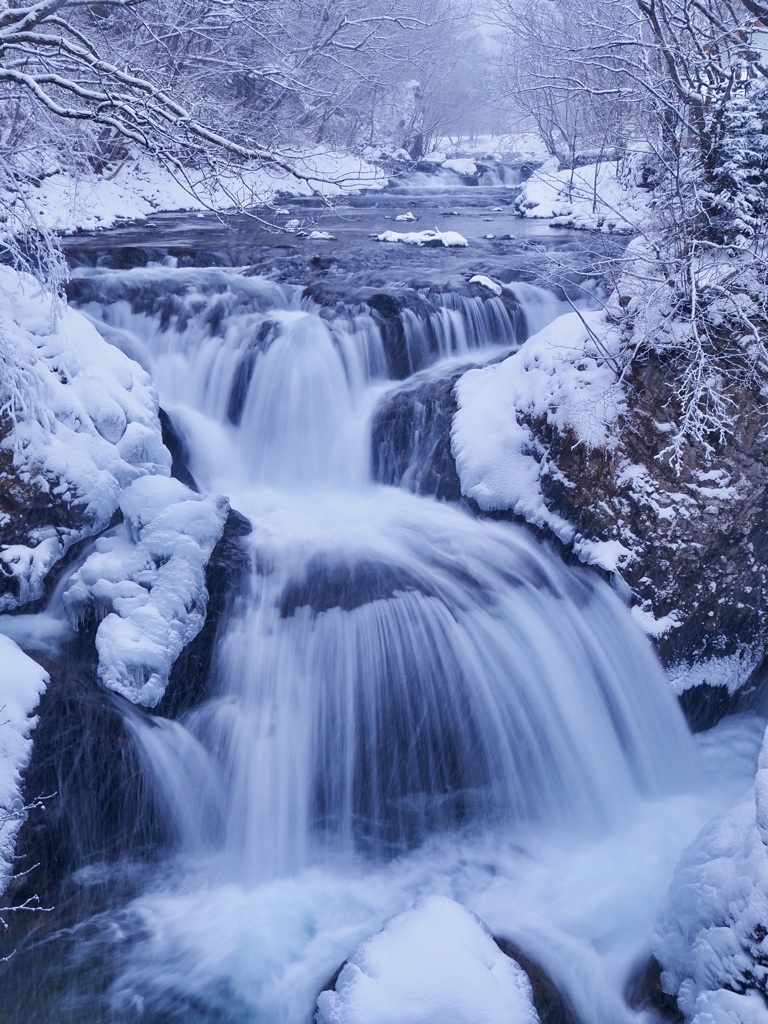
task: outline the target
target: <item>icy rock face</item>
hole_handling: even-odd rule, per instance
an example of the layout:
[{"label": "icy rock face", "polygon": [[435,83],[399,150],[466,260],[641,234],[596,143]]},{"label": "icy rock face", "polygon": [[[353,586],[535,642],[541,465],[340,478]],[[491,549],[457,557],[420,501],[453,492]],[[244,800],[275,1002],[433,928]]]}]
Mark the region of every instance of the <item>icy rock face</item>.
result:
[{"label": "icy rock face", "polygon": [[[557,319],[504,362],[468,372],[457,384],[458,411],[453,423],[453,449],[464,494],[485,511],[509,512],[553,533],[583,560],[613,574],[633,603],[633,614],[655,643],[676,691],[699,726],[711,724],[725,708],[730,694],[743,687],[764,656],[768,621],[761,596],[768,567],[765,521],[768,514],[768,448],[765,412],[756,399],[745,393],[732,438],[706,462],[703,455],[690,447],[679,469],[658,455],[668,446],[676,392],[671,369],[655,357],[628,366],[617,329],[599,314],[570,315]],[[618,387],[617,372],[625,374]]]},{"label": "icy rock face", "polygon": [[22,796],[22,774],[30,759],[32,748],[31,732],[36,722],[33,713],[48,682],[48,674],[35,662],[21,651],[15,642],[0,634],[0,739],[0,894],[5,891],[13,872],[13,864],[17,834],[26,817],[24,800]]},{"label": "icy rock face", "polygon": [[41,597],[46,574],[76,541],[104,530],[117,508],[121,491],[142,475],[170,472],[170,457],[162,442],[158,416],[158,399],[146,373],[134,362],[108,344],[82,316],[66,307],[57,311],[32,278],[0,266],[0,586],[0,611],[7,611]]},{"label": "icy rock face", "polygon": [[381,931],[360,945],[340,973],[334,991],[326,991],[318,998],[317,1024],[463,1024],[540,1024],[534,1007],[531,987],[525,972],[499,949],[485,925],[475,915],[453,900],[440,896],[429,896],[387,922]]},{"label": "icy rock face", "polygon": [[766,846],[766,804],[768,800],[768,749],[764,738],[753,798],[749,796],[706,826],[683,855],[675,873],[666,905],[658,919],[653,950],[663,969],[662,982],[665,991],[677,996],[679,1007],[690,1024],[752,1024],[768,1021],[768,850]]},{"label": "icy rock face", "polygon": [[178,480],[159,476],[145,476],[135,481],[119,498],[124,523],[96,541],[96,549],[72,577],[64,599],[70,616],[77,627],[90,622],[97,623],[96,640],[100,678],[104,685],[138,704],[154,707],[163,695],[173,663],[185,645],[196,636],[204,624],[207,602],[205,568],[213,549],[222,534],[230,506],[223,497],[210,498],[192,491]]}]

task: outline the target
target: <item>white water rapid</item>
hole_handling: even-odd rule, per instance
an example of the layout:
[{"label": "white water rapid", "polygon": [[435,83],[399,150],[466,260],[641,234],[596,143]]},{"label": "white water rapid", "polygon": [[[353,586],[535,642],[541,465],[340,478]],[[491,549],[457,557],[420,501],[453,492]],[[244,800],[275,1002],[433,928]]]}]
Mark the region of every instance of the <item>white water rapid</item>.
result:
[{"label": "white water rapid", "polygon": [[[145,363],[189,452],[191,473],[204,491],[225,493],[253,527],[242,548],[251,582],[235,599],[218,645],[208,698],[177,721],[151,724],[138,712],[128,716],[155,800],[174,825],[177,845],[171,865],[125,910],[99,919],[79,939],[82,958],[114,957],[97,999],[109,1021],[307,1024],[318,993],[358,942],[425,893],[443,893],[467,905],[547,969],[585,1024],[619,1024],[651,1016],[629,1009],[622,994],[629,972],[648,951],[653,917],[679,851],[713,806],[715,788],[698,789],[699,755],[649,645],[609,588],[582,570],[570,569],[519,526],[477,520],[461,509],[371,479],[369,427],[378,399],[392,389],[393,367],[454,369],[519,344],[520,325],[499,300],[444,296],[426,320],[408,312],[402,332],[388,336],[361,306],[327,319],[296,289],[228,272],[162,269],[87,273],[92,298],[85,308],[109,338]],[[529,286],[519,292],[525,313],[540,326],[547,296]],[[740,772],[718,769],[721,789]]]}]

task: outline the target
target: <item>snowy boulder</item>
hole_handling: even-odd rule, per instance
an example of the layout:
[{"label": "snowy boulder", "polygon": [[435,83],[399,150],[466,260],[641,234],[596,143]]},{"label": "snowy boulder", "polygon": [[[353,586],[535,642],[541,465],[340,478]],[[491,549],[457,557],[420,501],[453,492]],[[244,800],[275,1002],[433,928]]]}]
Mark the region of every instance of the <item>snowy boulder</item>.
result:
[{"label": "snowy boulder", "polygon": [[540,1024],[526,972],[498,948],[486,926],[475,915],[453,900],[440,896],[429,896],[387,922],[381,931],[361,944],[340,972],[334,991],[323,992],[318,999],[317,1024],[496,1024]]},{"label": "snowy boulder", "polygon": [[402,243],[420,246],[440,247],[464,247],[468,245],[467,240],[457,232],[450,231],[444,232],[429,229],[419,232],[409,232],[401,233],[389,230],[378,235],[377,240],[390,243]]},{"label": "snowy boulder", "polygon": [[12,875],[17,834],[26,817],[25,802],[22,793],[22,774],[29,762],[32,749],[31,731],[36,723],[33,713],[48,682],[48,674],[7,637],[0,634],[0,894],[4,892]]},{"label": "snowy boulder", "polygon": [[463,177],[468,176],[472,176],[476,174],[478,169],[474,160],[467,158],[453,158],[443,160],[442,167],[451,171]]},{"label": "snowy boulder", "polygon": [[41,596],[46,575],[76,541],[102,531],[109,524],[123,490],[141,475],[170,472],[170,456],[162,442],[157,395],[144,369],[106,342],[86,319],[67,307],[56,309],[34,278],[0,267],[0,539],[0,611],[9,611]]},{"label": "snowy boulder", "polygon": [[[759,779],[756,796],[750,796],[708,824],[685,851],[676,870],[666,904],[658,918],[652,949],[662,967],[662,985],[666,992],[677,997],[679,1007],[689,1024],[764,1024],[768,1017],[768,851],[763,843],[758,816],[764,799]],[[765,764],[765,739],[760,763]]]},{"label": "snowy boulder", "polygon": [[568,432],[587,450],[605,445],[624,407],[624,398],[616,383],[615,373],[604,357],[616,343],[615,333],[608,329],[599,313],[572,314],[561,316],[504,361],[468,371],[456,384],[458,407],[453,423],[452,448],[464,495],[474,500],[483,511],[510,509],[536,526],[548,528],[564,543],[572,543],[583,560],[613,572],[629,553],[618,542],[578,538],[572,524],[548,504],[543,478],[554,471],[534,426],[545,422],[551,431]]},{"label": "snowy boulder", "polygon": [[98,674],[104,685],[138,704],[154,707],[164,694],[172,665],[186,644],[196,636],[204,623],[207,604],[205,569],[213,548],[221,536],[228,513],[227,499],[202,496],[175,479],[150,475],[135,481],[119,499],[125,522],[96,542],[96,549],[72,577],[64,599],[71,620],[78,626],[88,622],[97,623],[96,644],[99,659]]}]

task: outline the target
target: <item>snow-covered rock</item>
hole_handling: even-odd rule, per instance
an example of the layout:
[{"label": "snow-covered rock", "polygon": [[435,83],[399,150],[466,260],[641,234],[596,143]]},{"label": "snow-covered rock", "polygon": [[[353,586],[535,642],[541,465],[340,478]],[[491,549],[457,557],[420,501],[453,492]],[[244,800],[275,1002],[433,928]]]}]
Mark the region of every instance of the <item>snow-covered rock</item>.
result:
[{"label": "snow-covered rock", "polygon": [[0,266],[0,546],[0,610],[7,611],[41,596],[46,574],[77,540],[105,530],[118,506],[121,492],[141,475],[170,473],[170,456],[162,442],[157,395],[144,369],[107,343],[84,317],[65,306],[56,308],[34,279]]},{"label": "snow-covered rock", "polygon": [[659,917],[653,944],[656,957],[662,966],[662,983],[666,992],[677,996],[680,1009],[691,1024],[764,1024],[768,1019],[768,852],[765,841],[768,750],[764,739],[754,793],[706,826],[684,853],[674,875],[667,902]]},{"label": "snow-covered rock", "polygon": [[125,522],[96,542],[96,549],[72,577],[65,595],[65,605],[76,626],[93,616],[98,623],[96,635],[100,679],[105,685],[138,704],[154,707],[163,695],[173,663],[185,645],[196,636],[204,623],[208,596],[205,581],[205,567],[223,531],[228,512],[227,499],[202,496],[175,479],[149,475],[134,482],[119,498]]},{"label": "snow-covered rock", "polygon": [[429,896],[387,922],[381,931],[359,946],[341,971],[334,990],[322,993],[318,1000],[317,1024],[498,1024],[540,1024],[526,972],[498,948],[486,926],[475,915],[456,902],[442,896]]},{"label": "snow-covered rock", "polygon": [[445,232],[427,229],[423,231],[401,233],[390,230],[383,232],[377,236],[378,241],[393,243],[400,242],[420,246],[431,246],[462,247],[468,245],[467,239],[457,232],[449,231]]},{"label": "snow-covered rock", "polygon": [[605,446],[624,407],[624,398],[606,356],[619,342],[599,313],[570,313],[557,319],[504,361],[468,371],[455,386],[459,406],[453,423],[452,448],[464,495],[473,498],[482,510],[510,509],[533,524],[551,529],[563,542],[573,542],[585,561],[613,571],[630,553],[619,543],[576,537],[575,526],[548,506],[542,488],[542,476],[554,470],[531,424],[546,423],[552,431],[569,432],[587,449]]},{"label": "snow-covered rock", "polygon": [[[48,682],[48,674],[9,638],[0,634],[0,894],[5,890],[12,875],[16,836],[26,816],[24,799],[22,795],[22,774],[30,759],[32,747],[31,732],[37,720],[32,715]],[[32,799],[40,794],[32,794]]]},{"label": "snow-covered rock", "polygon": [[491,291],[498,296],[502,295],[503,289],[501,285],[485,275],[476,275],[469,279],[469,284],[477,284]]},{"label": "snow-covered rock", "polygon": [[450,158],[443,161],[442,166],[447,169],[452,171],[462,176],[470,176],[477,173],[477,166],[473,160],[468,158]]}]

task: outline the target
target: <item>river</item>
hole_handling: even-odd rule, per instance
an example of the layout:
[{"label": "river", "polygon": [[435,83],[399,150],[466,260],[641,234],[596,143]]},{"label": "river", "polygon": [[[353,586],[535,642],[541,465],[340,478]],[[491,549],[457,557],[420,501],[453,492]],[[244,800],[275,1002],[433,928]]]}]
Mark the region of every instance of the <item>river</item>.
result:
[{"label": "river", "polygon": [[[654,1016],[627,999],[633,977],[648,960],[654,920],[680,852],[702,824],[749,783],[763,727],[753,719],[731,720],[703,737],[692,738],[651,649],[610,587],[585,569],[570,567],[522,525],[477,517],[449,480],[450,415],[427,396],[447,393],[461,370],[501,357],[571,304],[593,304],[609,245],[514,218],[509,188],[415,189],[351,199],[332,210],[292,201],[266,225],[247,218],[157,216],[150,224],[67,241],[74,272],[71,300],[150,373],[187,457],[186,469],[203,492],[225,494],[244,519],[239,566],[216,637],[211,668],[198,693],[165,715],[116,704],[141,779],[134,813],[162,823],[151,842],[139,844],[140,821],[112,816],[110,851],[89,848],[61,881],[65,898],[42,923],[13,936],[17,951],[0,976],[0,1016],[9,1022],[307,1024],[319,994],[351,952],[389,918],[431,893],[454,898],[544,970],[583,1024],[618,1024]],[[436,226],[465,235],[467,248],[421,248],[376,242],[371,234]],[[276,232],[289,219],[336,236],[316,241]],[[503,299],[469,278],[480,273],[510,285]],[[410,210],[419,223],[393,221]],[[88,793],[67,797],[81,807]]]}]

